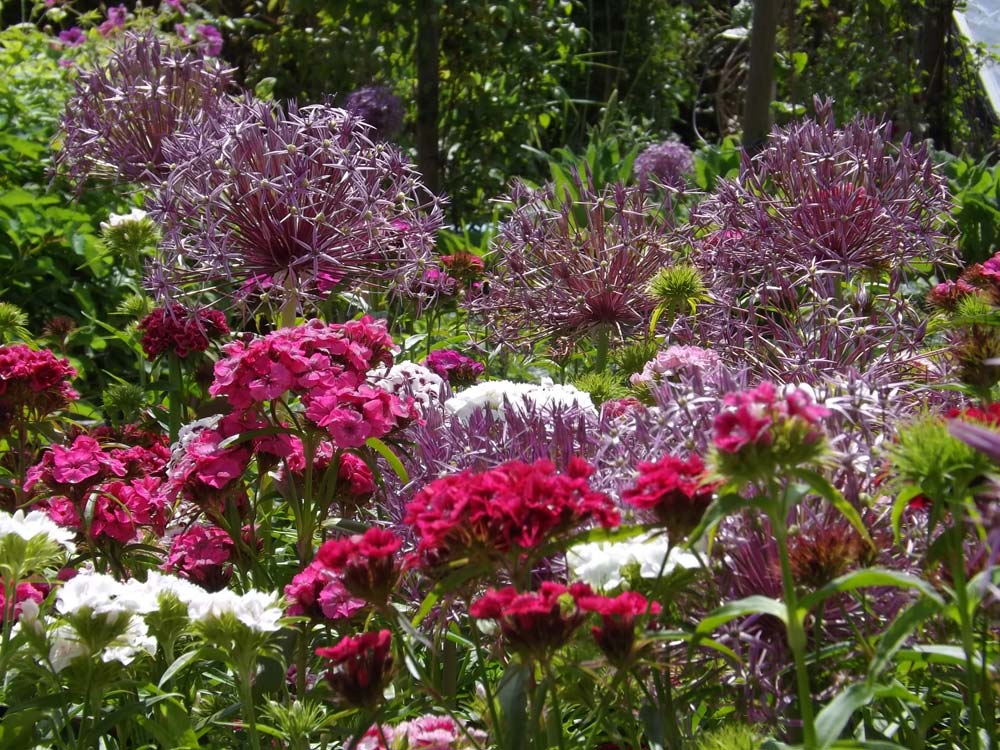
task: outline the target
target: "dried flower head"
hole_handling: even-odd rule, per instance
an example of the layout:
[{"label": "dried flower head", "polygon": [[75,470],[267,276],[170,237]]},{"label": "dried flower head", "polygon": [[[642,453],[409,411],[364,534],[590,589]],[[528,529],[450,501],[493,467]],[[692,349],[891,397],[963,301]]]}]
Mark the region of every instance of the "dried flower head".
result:
[{"label": "dried flower head", "polygon": [[270,102],[240,102],[227,120],[214,123],[214,132],[191,134],[172,140],[171,153],[178,165],[153,199],[153,213],[165,226],[164,253],[152,266],[146,282],[160,298],[208,290],[275,303],[323,298],[341,284],[356,292],[396,284],[402,289],[421,276],[430,260],[434,234],[441,223],[440,203],[425,190],[416,171],[398,149],[370,141],[360,120],[345,111],[322,105],[282,108]]},{"label": "dried flower head", "polygon": [[226,93],[232,82],[232,72],[217,62],[170,46],[151,31],[144,34],[127,33],[117,45],[105,67],[82,71],[74,83],[76,93],[67,106],[61,125],[64,138],[55,163],[80,187],[88,178],[97,177],[135,182],[154,182],[165,177],[170,170],[170,162],[163,148],[165,141],[190,126],[196,117],[219,117],[232,104]]},{"label": "dried flower head", "polygon": [[664,218],[656,215],[657,206],[639,190],[618,184],[598,191],[591,182],[577,181],[572,191],[557,195],[553,187],[534,190],[516,182],[507,200],[514,206],[513,214],[502,227],[495,244],[497,259],[490,281],[490,292],[471,299],[470,310],[482,319],[491,338],[508,346],[551,338],[557,346],[572,346],[582,337],[605,331],[618,341],[646,323],[655,304],[645,291],[653,275],[671,259],[668,241],[674,230]]}]

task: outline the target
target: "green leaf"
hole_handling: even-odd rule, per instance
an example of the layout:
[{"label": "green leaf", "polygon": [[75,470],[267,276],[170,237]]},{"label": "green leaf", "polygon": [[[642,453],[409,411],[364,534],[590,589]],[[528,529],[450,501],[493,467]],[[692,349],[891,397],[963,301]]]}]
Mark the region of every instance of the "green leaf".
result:
[{"label": "green leaf", "polygon": [[912,500],[922,494],[921,488],[914,485],[910,485],[901,490],[897,496],[893,504],[891,518],[894,540],[899,543],[901,536],[901,520],[903,514]]},{"label": "green leaf", "polygon": [[911,632],[927,619],[941,610],[941,603],[929,598],[923,597],[901,612],[885,630],[879,640],[875,655],[869,668],[868,679],[871,683],[886,668],[894,655],[901,647]]},{"label": "green leaf", "polygon": [[405,468],[402,463],[396,455],[380,438],[371,437],[366,440],[366,445],[376,451],[381,457],[385,459],[394,472],[404,484],[410,483],[409,477]]},{"label": "green leaf", "polygon": [[788,619],[787,607],[782,602],[763,596],[756,595],[730,602],[718,608],[701,620],[696,629],[696,635],[711,633],[720,626],[736,618],[752,614],[767,614],[777,617],[787,625]]},{"label": "green leaf", "polygon": [[183,654],[175,659],[162,674],[157,684],[161,689],[178,673],[191,663],[203,655],[200,650],[197,649]]},{"label": "green leaf", "polygon": [[866,682],[851,685],[836,696],[817,714],[815,721],[815,728],[819,750],[824,750],[832,745],[836,741],[856,710],[868,704],[875,696],[875,688]]},{"label": "green leaf", "polygon": [[525,666],[517,662],[509,662],[497,688],[497,698],[500,709],[504,742],[503,747],[516,748],[525,747],[527,720],[527,689],[529,674]]},{"label": "green leaf", "polygon": [[796,468],[789,473],[805,482],[815,492],[832,505],[844,516],[867,543],[874,548],[874,543],[857,509],[824,477],[817,472],[807,468]]},{"label": "green leaf", "polygon": [[850,572],[835,579],[822,588],[803,598],[799,603],[800,611],[807,612],[820,603],[834,594],[874,586],[885,586],[916,590],[933,600],[943,605],[943,600],[930,584],[918,577],[898,571],[881,568],[868,568]]},{"label": "green leaf", "polygon": [[689,548],[696,542],[709,530],[725,517],[746,507],[748,503],[743,497],[735,493],[726,493],[716,498],[706,510],[700,522],[690,535],[688,541]]}]

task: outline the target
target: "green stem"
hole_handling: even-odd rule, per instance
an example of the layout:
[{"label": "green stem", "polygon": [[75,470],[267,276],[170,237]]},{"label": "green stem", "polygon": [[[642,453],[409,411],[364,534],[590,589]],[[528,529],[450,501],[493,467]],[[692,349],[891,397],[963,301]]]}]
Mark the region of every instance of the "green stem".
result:
[{"label": "green stem", "polygon": [[605,324],[598,327],[595,333],[596,357],[594,368],[595,373],[603,373],[607,368],[610,345],[610,333],[609,326]]},{"label": "green stem", "polygon": [[972,618],[970,613],[961,531],[964,527],[964,514],[956,510],[953,527],[948,532],[951,536],[950,540],[949,560],[955,594],[956,606],[958,608],[960,629],[965,661],[965,677],[968,705],[969,735],[969,750],[980,750],[980,696],[978,686],[978,674],[972,659],[976,649]]},{"label": "green stem", "polygon": [[170,437],[171,443],[175,443],[178,438],[179,430],[183,420],[184,407],[183,398],[183,375],[179,358],[173,353],[168,353],[169,376],[168,397],[168,413]]},{"label": "green stem", "polygon": [[255,659],[255,655],[251,652],[249,658],[240,660],[236,663],[238,687],[243,710],[243,715],[252,750],[260,750],[260,740],[256,725],[256,715],[251,682]]},{"label": "green stem", "polygon": [[784,598],[787,612],[787,635],[789,646],[793,655],[803,729],[803,740],[804,750],[814,750],[817,746],[810,682],[806,665],[806,638],[803,615],[799,611],[794,579],[789,558],[787,543],[787,530],[783,503],[779,503],[777,511],[769,514],[773,533],[778,547],[780,557]]},{"label": "green stem", "polygon": [[279,324],[281,328],[290,328],[295,327],[298,309],[298,296],[293,281],[289,275],[284,284],[284,289],[286,293],[286,297],[279,311]]}]

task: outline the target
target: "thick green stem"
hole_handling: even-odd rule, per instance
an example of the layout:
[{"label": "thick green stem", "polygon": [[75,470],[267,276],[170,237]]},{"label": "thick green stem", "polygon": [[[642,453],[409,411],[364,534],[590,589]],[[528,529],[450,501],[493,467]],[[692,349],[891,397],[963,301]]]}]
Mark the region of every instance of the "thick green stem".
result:
[{"label": "thick green stem", "polygon": [[284,283],[284,289],[286,294],[285,299],[279,311],[279,324],[281,328],[290,328],[295,327],[298,309],[298,296],[291,275]]},{"label": "thick green stem", "polygon": [[171,444],[177,441],[180,427],[183,421],[185,405],[183,401],[183,375],[181,367],[180,358],[172,353],[168,353],[169,376],[168,391],[167,397],[168,401],[168,413],[170,438]]},{"label": "thick green stem", "polygon": [[251,656],[248,660],[241,660],[236,666],[238,687],[243,710],[243,715],[252,750],[260,750],[260,740],[256,725],[256,715],[251,682],[251,676],[254,670],[255,657]]},{"label": "thick green stem", "polygon": [[610,330],[608,325],[601,325],[595,332],[596,357],[594,367],[595,373],[604,373],[607,367],[610,344]]},{"label": "thick green stem", "polygon": [[783,590],[787,615],[787,635],[789,646],[793,655],[803,729],[803,745],[805,750],[814,750],[817,746],[810,682],[806,665],[806,637],[803,616],[799,611],[794,579],[789,558],[787,543],[787,529],[782,506],[779,512],[770,514],[772,529],[779,551],[781,566]]},{"label": "thick green stem", "polygon": [[952,534],[950,541],[949,560],[955,595],[955,603],[959,613],[959,620],[965,663],[965,677],[968,706],[969,740],[969,750],[979,750],[981,718],[980,713],[980,695],[978,685],[978,674],[972,658],[976,650],[973,622],[970,610],[965,569],[961,530],[964,526],[964,515],[956,512],[955,525],[948,533]]}]

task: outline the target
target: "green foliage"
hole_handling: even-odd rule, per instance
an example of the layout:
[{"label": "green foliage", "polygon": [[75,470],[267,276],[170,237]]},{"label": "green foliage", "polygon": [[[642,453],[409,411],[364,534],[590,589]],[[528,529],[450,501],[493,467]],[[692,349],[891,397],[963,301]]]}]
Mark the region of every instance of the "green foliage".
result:
[{"label": "green foliage", "polygon": [[727,723],[713,730],[704,732],[696,737],[696,750],[756,750],[760,745],[762,738],[757,732],[754,727],[738,723]]},{"label": "green foliage", "polygon": [[73,335],[73,358],[83,378],[102,377],[87,362],[110,366],[115,360],[101,354],[108,347],[101,330],[88,321],[105,318],[118,302],[121,289],[127,285],[138,286],[138,267],[129,268],[108,255],[100,237],[99,222],[124,204],[111,193],[94,188],[78,199],[59,181],[50,181],[52,144],[64,106],[72,92],[72,71],[59,65],[60,52],[51,45],[51,38],[28,24],[0,30],[0,138],[0,266],[4,271],[0,284],[0,298],[29,314],[18,337],[27,339],[25,328],[38,333],[53,316],[69,316],[79,328]]},{"label": "green foliage", "polygon": [[949,180],[949,188],[955,208],[951,216],[952,223],[958,234],[958,246],[965,264],[983,262],[1000,249],[1000,165],[989,166],[987,160],[976,162],[968,158],[957,158],[942,154],[947,158],[944,164],[944,171]]},{"label": "green foliage", "polygon": [[628,389],[624,387],[612,373],[606,371],[600,372],[587,373],[574,382],[575,387],[589,394],[594,404],[598,406],[607,401],[624,397],[628,395]]}]

